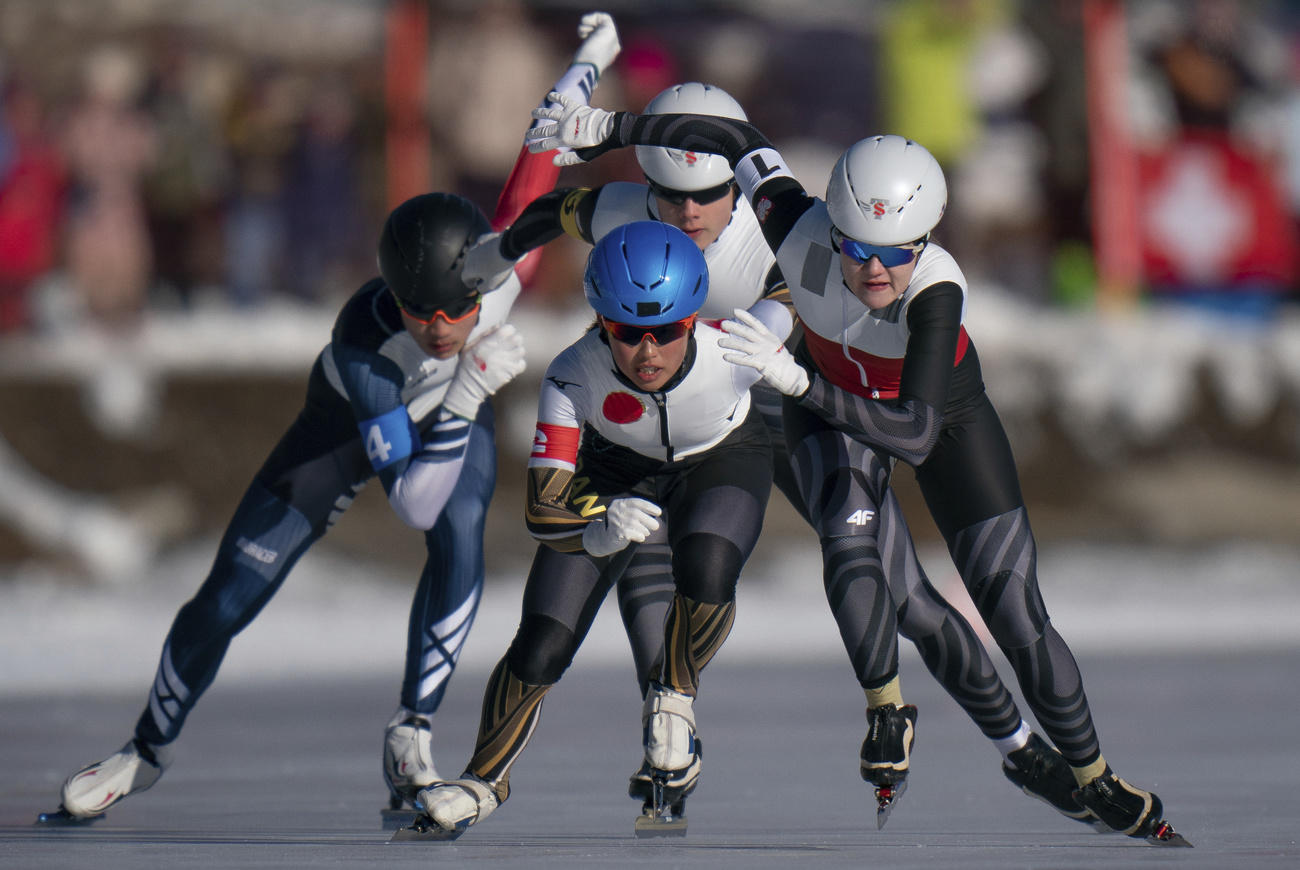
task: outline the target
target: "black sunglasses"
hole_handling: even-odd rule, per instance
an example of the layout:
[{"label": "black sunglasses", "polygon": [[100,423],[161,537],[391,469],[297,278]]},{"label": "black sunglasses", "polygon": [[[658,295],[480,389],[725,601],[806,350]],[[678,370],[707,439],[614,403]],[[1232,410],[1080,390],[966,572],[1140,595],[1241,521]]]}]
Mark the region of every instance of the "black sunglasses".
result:
[{"label": "black sunglasses", "polygon": [[735,180],[729,180],[718,185],[700,190],[690,191],[683,191],[661,186],[647,177],[647,184],[654,196],[677,206],[683,205],[688,198],[700,205],[707,205],[720,199],[730,193],[735,186]]}]

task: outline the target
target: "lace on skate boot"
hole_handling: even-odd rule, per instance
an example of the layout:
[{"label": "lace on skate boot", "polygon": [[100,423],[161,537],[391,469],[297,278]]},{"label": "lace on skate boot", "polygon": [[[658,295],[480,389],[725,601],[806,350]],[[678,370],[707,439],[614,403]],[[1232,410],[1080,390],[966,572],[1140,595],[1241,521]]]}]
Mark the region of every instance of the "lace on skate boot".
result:
[{"label": "lace on skate boot", "polygon": [[1009,754],[1011,764],[1003,763],[1002,770],[1007,779],[1029,796],[1043,801],[1068,818],[1088,825],[1100,825],[1099,819],[1075,799],[1074,793],[1078,787],[1069,764],[1060,753],[1032,732],[1025,746]]},{"label": "lace on skate boot", "polygon": [[1191,846],[1188,841],[1161,818],[1163,807],[1160,798],[1155,794],[1135,787],[1115,775],[1107,765],[1103,773],[1075,792],[1074,796],[1082,806],[1088,809],[1111,830],[1158,845]]},{"label": "lace on skate boot", "polygon": [[863,780],[874,785],[877,804],[877,829],[882,828],[905,790],[918,709],[913,705],[897,707],[893,704],[886,704],[867,710],[869,727],[860,752],[860,774]]}]

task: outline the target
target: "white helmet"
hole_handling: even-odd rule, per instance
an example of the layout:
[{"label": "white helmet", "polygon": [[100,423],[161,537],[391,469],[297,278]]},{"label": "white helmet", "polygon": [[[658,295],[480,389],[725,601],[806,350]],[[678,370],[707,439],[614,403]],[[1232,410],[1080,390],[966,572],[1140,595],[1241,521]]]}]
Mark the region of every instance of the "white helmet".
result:
[{"label": "white helmet", "polygon": [[907,244],[926,236],[941,219],[946,205],[947,190],[943,172],[935,158],[920,144],[897,135],[879,135],[860,140],[843,153],[831,173],[825,197],[831,221],[846,236],[869,244],[889,246]]},{"label": "white helmet", "polygon": [[[725,158],[721,155],[652,146],[637,145],[635,149],[638,162],[647,178],[664,187],[684,191],[697,191],[719,185],[733,178],[732,169]],[[737,101],[720,88],[695,81],[669,87],[657,95],[648,104],[642,114],[699,114],[746,120],[747,116]]]}]

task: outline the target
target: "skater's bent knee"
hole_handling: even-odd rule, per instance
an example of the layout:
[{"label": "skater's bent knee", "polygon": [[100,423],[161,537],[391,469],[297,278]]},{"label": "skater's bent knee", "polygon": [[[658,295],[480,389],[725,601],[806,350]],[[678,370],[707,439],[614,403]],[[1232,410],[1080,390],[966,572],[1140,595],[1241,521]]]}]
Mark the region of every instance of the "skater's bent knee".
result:
[{"label": "skater's bent knee", "polygon": [[680,592],[692,600],[710,603],[726,603],[734,600],[737,581],[745,560],[744,555],[732,541],[714,534],[693,534],[686,537],[675,546],[673,553],[673,573]]},{"label": "skater's bent knee", "polygon": [[570,629],[550,617],[530,613],[524,617],[519,630],[509,650],[507,658],[511,673],[521,681],[530,685],[550,685],[558,681],[571,662],[576,652],[576,638]]}]

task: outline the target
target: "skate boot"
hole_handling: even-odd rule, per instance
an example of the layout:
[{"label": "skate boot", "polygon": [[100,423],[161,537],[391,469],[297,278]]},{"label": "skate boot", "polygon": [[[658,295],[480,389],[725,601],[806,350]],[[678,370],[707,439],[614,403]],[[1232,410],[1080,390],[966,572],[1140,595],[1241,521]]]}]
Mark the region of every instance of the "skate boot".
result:
[{"label": "skate boot", "polygon": [[862,745],[860,757],[860,774],[863,780],[874,785],[877,804],[877,828],[883,827],[898,800],[905,791],[918,708],[913,705],[898,707],[891,703],[868,709],[867,714],[869,725],[868,733]]},{"label": "skate boot", "polygon": [[383,764],[384,777],[390,791],[390,809],[395,811],[415,807],[416,793],[440,778],[433,764],[431,722],[427,715],[400,706],[386,727]]},{"label": "skate boot", "polygon": [[170,761],[170,753],[163,747],[152,746],[134,738],[116,753],[100,762],[88,766],[70,776],[62,787],[62,811],[73,819],[86,819],[96,817],[128,795],[146,790],[159,779]]},{"label": "skate boot", "polygon": [[[665,780],[667,787],[681,792],[681,804],[694,789],[697,783],[702,759],[702,741],[697,737],[695,741],[695,756],[691,764],[678,771],[660,771],[669,774]],[[644,758],[639,769],[630,776],[628,787],[628,797],[649,802],[652,798],[654,770]]]},{"label": "skate boot", "polygon": [[1110,830],[1159,845],[1190,846],[1189,842],[1174,830],[1168,822],[1162,819],[1163,806],[1159,797],[1153,793],[1140,789],[1115,776],[1108,764],[1103,773],[1073,793],[1074,798],[1084,807],[1093,813]]},{"label": "skate boot", "polygon": [[[637,837],[685,835],[684,799],[696,787],[700,770],[701,754],[696,736],[692,697],[666,688],[656,683],[651,683],[643,709],[644,764],[629,784],[629,795],[644,799],[643,814],[637,819],[635,829]],[[649,779],[648,794],[636,790],[642,770]]]},{"label": "skate boot", "polygon": [[[691,764],[678,771],[655,771],[644,758],[641,766],[629,779],[628,796],[642,801],[642,815],[637,819],[636,832],[639,837],[680,835],[685,832],[686,819],[684,810],[686,799],[693,791],[698,781],[702,756],[702,743],[697,736],[695,743],[695,755]],[[660,801],[668,801],[666,810],[662,810],[657,817],[655,811],[655,776],[657,772],[661,779]]]},{"label": "skate boot", "polygon": [[1028,795],[1047,803],[1067,818],[1095,826],[1102,823],[1075,799],[1074,794],[1078,786],[1070,766],[1060,753],[1032,732],[1025,746],[1010,753],[1009,762],[1003,761],[1002,770],[1006,778]]},{"label": "skate boot", "polygon": [[489,783],[467,772],[461,779],[435,782],[417,793],[416,800],[424,809],[411,826],[398,830],[390,841],[417,840],[454,840],[470,827],[488,817],[501,804],[497,792]]}]

